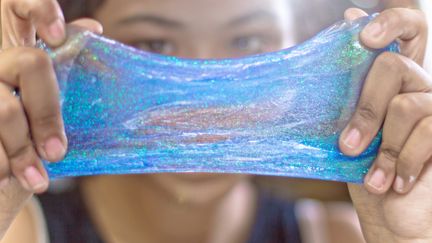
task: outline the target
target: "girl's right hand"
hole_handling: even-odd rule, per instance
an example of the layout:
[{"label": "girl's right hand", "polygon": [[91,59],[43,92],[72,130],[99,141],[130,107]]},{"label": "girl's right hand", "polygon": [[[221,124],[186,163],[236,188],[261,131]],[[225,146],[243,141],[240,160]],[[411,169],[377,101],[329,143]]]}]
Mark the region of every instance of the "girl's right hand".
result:
[{"label": "girl's right hand", "polygon": [[[55,73],[50,59],[46,53],[34,47],[36,40],[36,34],[52,47],[60,45],[66,40],[65,24],[62,12],[56,0],[1,0],[2,50],[0,54],[0,236],[4,233],[10,223],[25,201],[31,194],[44,192],[48,187],[49,182],[47,173],[42,164],[42,159],[47,161],[54,162],[61,160],[65,154],[67,147],[67,139],[65,134],[59,101],[59,91]],[[86,28],[98,34],[102,33],[102,26],[97,22],[90,19],[81,19],[71,24]]]}]

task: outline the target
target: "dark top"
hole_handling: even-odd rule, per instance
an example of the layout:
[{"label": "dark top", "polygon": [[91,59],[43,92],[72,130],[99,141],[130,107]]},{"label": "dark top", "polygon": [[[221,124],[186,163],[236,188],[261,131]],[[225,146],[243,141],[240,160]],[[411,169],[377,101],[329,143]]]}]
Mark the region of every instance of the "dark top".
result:
[{"label": "dark top", "polygon": [[[52,243],[103,243],[89,217],[78,189],[76,189],[71,191],[56,194],[52,193],[46,193],[39,196],[43,211],[47,222],[49,238]],[[275,197],[268,193],[260,192],[255,222],[252,228],[251,234],[247,243],[301,243],[298,226],[294,211],[294,204]]]}]

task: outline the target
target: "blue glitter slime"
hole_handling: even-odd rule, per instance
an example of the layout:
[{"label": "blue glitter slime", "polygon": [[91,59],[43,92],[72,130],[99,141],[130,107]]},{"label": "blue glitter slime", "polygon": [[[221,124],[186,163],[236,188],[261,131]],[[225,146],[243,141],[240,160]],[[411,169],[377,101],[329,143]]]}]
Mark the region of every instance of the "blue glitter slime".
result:
[{"label": "blue glitter slime", "polygon": [[345,156],[338,150],[338,137],[352,114],[361,91],[362,84],[374,59],[383,51],[398,51],[398,46],[394,43],[382,50],[368,50],[359,43],[358,33],[373,17],[365,17],[352,22],[343,21],[335,24],[303,44],[276,52],[236,59],[206,60],[183,59],[140,51],[89,32],[77,32],[71,35],[66,44],[55,50],[49,50],[42,42],[38,44],[52,56],[60,87],[62,110],[69,142],[68,154],[60,163],[44,163],[51,178],[105,174],[179,172],[241,173],[286,176],[353,182],[361,182],[376,155],[381,139],[376,138],[365,152],[354,158]]}]

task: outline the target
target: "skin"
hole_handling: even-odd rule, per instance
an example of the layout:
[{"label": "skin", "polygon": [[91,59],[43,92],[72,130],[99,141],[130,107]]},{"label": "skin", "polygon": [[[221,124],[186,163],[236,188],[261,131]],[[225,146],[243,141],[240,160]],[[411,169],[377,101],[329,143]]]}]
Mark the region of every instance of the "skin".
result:
[{"label": "skin", "polygon": [[[380,128],[383,127],[383,139],[378,156],[369,172],[365,178],[366,186],[370,192],[378,194],[386,193],[392,185],[397,192],[402,194],[408,192],[413,186],[424,166],[431,158],[431,152],[432,144],[428,136],[431,124],[431,78],[421,66],[423,62],[426,47],[427,27],[424,14],[417,10],[397,9],[387,10],[363,31],[360,37],[363,43],[372,48],[381,48],[397,38],[401,45],[401,54],[385,53],[378,57],[368,75],[356,111],[347,127],[342,133],[340,141],[340,148],[347,155],[358,155],[367,147]],[[393,83],[380,82],[384,76],[388,81]]]},{"label": "skin", "polygon": [[[380,123],[385,119],[383,127],[383,140],[379,154],[368,174],[365,178],[365,186],[348,184],[350,194],[360,219],[366,242],[430,242],[432,238],[430,227],[432,223],[430,219],[430,206],[432,202],[427,196],[432,188],[432,175],[430,147],[430,143],[424,140],[430,136],[432,125],[429,111],[430,101],[430,88],[432,84],[432,79],[421,67],[424,57],[425,45],[427,30],[423,14],[415,11],[407,14],[404,9],[392,9],[386,11],[391,14],[386,16],[382,14],[374,21],[383,27],[372,35],[366,30],[361,33],[361,39],[365,45],[375,48],[380,48],[397,36],[401,44],[401,55],[395,54],[390,55],[385,53],[377,59],[368,76],[357,110],[345,132],[357,126],[362,127],[362,121],[367,124],[370,130],[363,128],[363,134],[367,134],[378,128]],[[386,77],[397,82],[393,85],[369,84],[380,77]],[[351,10],[346,12],[346,17],[351,19],[365,14],[357,10]],[[358,146],[348,147],[352,151],[361,151],[363,139],[360,135]],[[378,169],[384,171],[373,178]],[[389,72],[398,77],[389,77]],[[341,142],[344,137],[346,133],[341,135]],[[381,89],[381,96],[376,93]],[[398,25],[400,29],[391,28]],[[374,182],[379,182],[378,188]],[[383,104],[389,104],[385,108]]]},{"label": "skin", "polygon": [[[355,114],[341,136],[340,147],[346,155],[358,155],[365,149],[379,129],[383,126],[383,141],[380,152],[365,180],[365,186],[349,185],[351,196],[358,212],[367,242],[426,242],[432,239],[430,214],[432,205],[425,196],[432,188],[432,173],[430,169],[432,121],[431,77],[421,68],[426,45],[427,28],[424,15],[417,10],[405,9],[392,9],[382,12],[361,34],[361,41],[370,48],[380,48],[395,40],[401,41],[402,54],[383,53],[375,62],[368,76]],[[35,33],[54,47],[64,41],[64,21],[56,2],[51,0],[32,0],[24,1],[2,0],[2,13],[3,51],[0,55],[0,97],[1,101],[0,114],[0,173],[2,193],[0,199],[4,214],[0,214],[0,224],[4,232],[26,199],[33,193],[44,192],[48,184],[46,173],[41,165],[40,157],[52,162],[61,159],[67,149],[67,140],[64,133],[57,96],[58,90],[50,61],[44,53],[26,46],[33,46]],[[158,50],[165,54],[200,58],[237,56],[272,50],[270,45],[237,52],[231,49],[219,48],[219,43],[229,43],[229,33],[236,33],[244,28],[223,31],[227,36],[209,30],[217,29],[218,25],[209,26],[203,19],[215,22],[219,11],[196,11],[192,14],[170,1],[158,2],[130,0],[130,4],[115,5],[111,0],[97,12],[96,18],[105,25],[107,35],[138,47],[152,51]],[[142,193],[128,193],[136,196],[155,195],[155,187],[171,200],[179,195],[187,195],[187,205],[198,205],[225,215],[236,210],[220,206],[229,199],[230,191],[243,185],[245,178],[233,176],[209,178],[208,175],[188,176],[180,175],[164,176],[138,177],[137,181],[148,181],[149,188],[143,187]],[[137,10],[153,11],[159,16],[169,13],[185,26],[196,24],[195,28],[185,28],[181,32],[162,30],[155,26],[146,26],[146,33],[138,31],[144,29],[143,23],[125,22],[136,26],[122,29],[115,21],[131,15]],[[128,183],[129,177],[94,177],[87,182],[89,205],[93,196],[108,182]],[[254,1],[243,4],[239,0],[240,7],[224,8],[224,12],[252,7],[261,8],[269,5]],[[195,7],[217,9],[221,4],[211,5],[212,1],[205,2],[189,0],[184,2]],[[97,32],[102,29],[96,21],[82,20],[76,23]],[[238,241],[248,228],[246,223],[235,226]],[[345,18],[353,19],[365,14],[360,10],[348,10]],[[245,185],[240,193],[252,200],[255,196]],[[193,185],[198,181],[207,181],[209,188],[204,186],[196,192]],[[12,88],[20,88],[21,101],[10,93]],[[247,213],[253,211],[253,204],[242,214],[243,222],[247,222]],[[197,226],[210,219],[205,217],[192,221]],[[168,45],[160,45],[160,37],[173,41]],[[193,239],[204,239],[207,233],[203,228],[203,234]],[[142,40],[134,40],[133,33],[139,33]],[[287,38],[280,35],[280,46]],[[155,232],[155,238],[167,232]],[[105,230],[112,228],[117,226],[105,225]],[[147,202],[142,199],[129,202]],[[147,38],[158,40],[150,43]],[[186,234],[185,242],[190,239]]]}]

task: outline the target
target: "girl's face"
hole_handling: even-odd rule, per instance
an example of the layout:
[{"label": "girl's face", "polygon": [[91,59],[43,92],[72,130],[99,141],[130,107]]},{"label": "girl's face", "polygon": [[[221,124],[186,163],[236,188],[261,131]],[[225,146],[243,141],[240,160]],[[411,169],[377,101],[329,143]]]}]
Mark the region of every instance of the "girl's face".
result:
[{"label": "girl's face", "polygon": [[287,0],[158,0],[107,0],[97,12],[95,17],[104,25],[105,35],[130,45],[149,51],[169,55],[192,58],[217,58],[236,57],[276,50],[293,43],[288,32],[291,23],[288,12]]},{"label": "girl's face", "polygon": [[[95,18],[104,25],[104,34],[109,37],[141,49],[162,54],[190,58],[228,58],[273,51],[292,45],[294,41],[291,28],[292,21],[287,4],[287,0],[106,0],[95,14]],[[151,180],[154,185],[174,196],[178,199],[193,202],[210,201],[224,194],[241,176],[237,175],[181,174],[160,174],[158,175],[146,175],[146,180]]]}]

